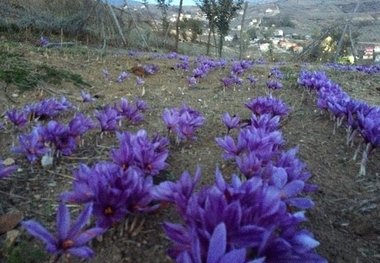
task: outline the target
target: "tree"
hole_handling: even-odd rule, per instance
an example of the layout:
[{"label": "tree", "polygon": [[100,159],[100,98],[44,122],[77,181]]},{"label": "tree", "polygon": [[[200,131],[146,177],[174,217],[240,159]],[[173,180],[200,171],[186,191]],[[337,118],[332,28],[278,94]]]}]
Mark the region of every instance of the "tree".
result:
[{"label": "tree", "polygon": [[217,17],[216,0],[195,0],[196,4],[205,15],[209,23],[209,32],[208,36],[207,45],[206,55],[209,55],[210,50],[211,34],[215,32],[216,19]]},{"label": "tree", "polygon": [[253,40],[257,38],[257,32],[255,28],[251,28],[246,31],[248,32],[246,32],[250,40]]},{"label": "tree", "polygon": [[163,32],[167,32],[169,25],[168,16],[167,12],[169,8],[172,1],[173,0],[157,0],[158,6],[158,7],[161,11],[162,19],[162,26]]},{"label": "tree", "polygon": [[216,27],[218,31],[219,35],[219,44],[218,49],[219,57],[223,56],[222,55],[222,51],[224,42],[225,35],[226,37],[229,31],[229,27],[231,20],[235,17],[238,10],[242,8],[243,0],[218,0],[216,8],[217,14],[216,23]]},{"label": "tree", "polygon": [[179,22],[180,32],[181,36],[182,34],[183,39],[187,41],[188,39],[187,30],[191,31],[191,35],[190,40],[191,42],[195,42],[197,39],[199,34],[202,34],[202,29],[203,25],[201,21],[200,20],[192,19],[193,18],[188,19],[186,18]]},{"label": "tree", "polygon": [[182,10],[183,0],[180,0],[178,14],[176,24],[176,38],[175,47],[175,51],[178,52],[178,48],[179,36],[179,30],[180,18]]}]

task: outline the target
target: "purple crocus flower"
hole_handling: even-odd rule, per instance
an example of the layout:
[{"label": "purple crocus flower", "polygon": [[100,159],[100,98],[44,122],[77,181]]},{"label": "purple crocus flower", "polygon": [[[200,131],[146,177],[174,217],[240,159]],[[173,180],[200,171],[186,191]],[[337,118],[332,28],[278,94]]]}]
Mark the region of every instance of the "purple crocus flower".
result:
[{"label": "purple crocus flower", "polygon": [[83,90],[80,92],[82,99],[82,101],[85,103],[89,103],[95,101],[95,98],[89,93]]},{"label": "purple crocus flower", "polygon": [[197,84],[197,80],[194,76],[190,76],[186,78],[188,79],[187,80],[189,87],[192,87],[196,85]]},{"label": "purple crocus flower", "polygon": [[283,88],[283,87],[282,83],[277,80],[276,80],[273,79],[269,80],[266,82],[267,88],[271,89],[276,90]]},{"label": "purple crocus flower", "polygon": [[22,110],[20,111],[16,110],[18,109],[12,108],[14,109],[9,110],[5,113],[8,120],[10,121],[16,126],[20,128],[24,127],[28,122],[28,114],[27,112]]},{"label": "purple crocus flower", "polygon": [[48,122],[48,124],[44,127],[43,132],[44,141],[50,143],[54,146],[56,151],[60,154],[67,156],[71,155],[75,150],[77,148],[77,144],[74,136],[71,135],[68,127],[65,125],[56,121],[53,120]]},{"label": "purple crocus flower", "polygon": [[147,104],[144,100],[140,99],[137,99],[135,105],[136,103],[136,108],[142,112],[144,112],[148,109],[148,105]]},{"label": "purple crocus flower", "polygon": [[255,86],[257,82],[257,79],[252,75],[248,76],[247,78],[249,81],[251,86]]},{"label": "purple crocus flower", "polygon": [[158,65],[150,64],[145,64],[147,65],[143,65],[143,67],[145,74],[150,75],[156,74],[158,72],[159,68],[159,66]]},{"label": "purple crocus flower", "polygon": [[230,77],[225,77],[219,80],[222,82],[222,83],[224,87],[225,88],[229,88],[234,84],[234,80]]},{"label": "purple crocus flower", "polygon": [[37,119],[46,119],[54,117],[58,115],[62,112],[67,111],[73,107],[73,106],[65,97],[61,97],[61,99],[59,100],[55,98],[51,98],[42,100],[37,103],[28,106],[28,111],[30,112],[31,116]]},{"label": "purple crocus flower", "polygon": [[72,120],[70,121],[68,126],[69,130],[69,134],[74,137],[82,136],[84,134],[88,131],[94,128],[95,126],[92,119],[91,118],[86,116],[82,113],[76,113]]},{"label": "purple crocus flower", "polygon": [[121,221],[128,213],[150,211],[155,209],[159,206],[151,206],[152,197],[150,193],[153,186],[152,176],[143,176],[140,170],[131,167],[125,170],[116,164],[108,162],[97,163],[93,168],[82,165],[79,171],[75,173],[75,179],[72,191],[63,193],[60,198],[65,202],[82,203],[87,203],[92,202],[94,207],[93,214],[96,217],[97,225],[103,228],[108,228]]},{"label": "purple crocus flower", "polygon": [[19,136],[19,143],[20,145],[14,148],[14,152],[25,155],[28,160],[32,163],[35,163],[39,157],[41,157],[50,150],[45,146],[43,138],[43,131],[42,127],[36,127],[28,134],[24,134]]},{"label": "purple crocus flower", "polygon": [[273,67],[270,71],[269,77],[274,77],[276,79],[283,79],[283,74],[279,68],[275,67]]},{"label": "purple crocus flower", "polygon": [[240,121],[240,117],[235,115],[232,116],[232,118],[228,112],[227,112],[222,116],[222,120],[225,125],[227,128],[227,135],[231,129],[238,128],[239,126]]},{"label": "purple crocus flower", "polygon": [[245,106],[257,115],[260,115],[266,113],[274,115],[278,115],[282,117],[288,115],[289,111],[290,111],[286,104],[280,100],[270,96],[268,97],[259,97],[252,99],[247,103],[246,102]]},{"label": "purple crocus flower", "polygon": [[103,70],[102,68],[102,72],[104,79],[105,79],[109,81],[111,80],[111,76],[108,70],[109,69],[104,68]]},{"label": "purple crocus flower", "polygon": [[[254,260],[248,262],[292,262],[296,259],[308,262],[325,262],[327,261],[315,253],[314,248],[320,244],[314,239],[311,233],[300,229],[300,223],[306,220],[303,212],[290,213],[281,199],[280,191],[272,186],[268,186],[261,178],[253,178],[243,181],[234,175],[230,184],[225,182],[221,173],[217,171],[214,185],[202,188],[199,192],[193,192],[187,202],[180,203],[185,213],[181,213],[183,224],[164,223],[165,234],[174,242],[169,251],[169,255],[178,262],[237,262],[246,262],[246,260]],[[165,194],[160,196],[169,196],[169,201],[178,205],[175,198],[179,196],[176,191],[171,195],[166,193],[175,188],[170,186],[162,189]],[[245,252],[247,250],[256,252],[251,254]],[[191,183],[191,189],[195,188]]]},{"label": "purple crocus flower", "polygon": [[16,165],[4,166],[3,162],[4,161],[0,160],[0,179],[8,176],[14,172],[18,169],[18,166]]},{"label": "purple crocus flower", "polygon": [[119,115],[118,111],[113,107],[109,105],[107,105],[100,111],[95,111],[95,117],[98,119],[100,126],[102,132],[107,132],[114,131],[117,129],[117,125],[121,117]]},{"label": "purple crocus flower", "polygon": [[125,71],[122,71],[119,75],[116,81],[116,82],[121,83],[125,81],[125,80],[129,78],[129,73]]},{"label": "purple crocus flower", "polygon": [[49,43],[49,39],[47,37],[41,36],[41,38],[39,40],[39,46],[43,47],[47,47]]},{"label": "purple crocus flower", "polygon": [[136,79],[136,86],[142,86],[145,82],[143,78],[137,76]]},{"label": "purple crocus flower", "polygon": [[144,118],[144,115],[141,113],[146,110],[147,106],[144,100],[137,100],[134,104],[130,103],[126,98],[121,98],[120,102],[117,104],[115,104],[115,108],[119,113],[120,118],[124,118],[131,122],[133,124],[137,124],[141,122]]},{"label": "purple crocus flower", "polygon": [[145,175],[156,175],[167,166],[166,160],[168,156],[168,150],[160,144],[165,141],[160,141],[153,143],[149,138],[145,130],[139,130],[136,134],[131,141],[131,147],[133,150],[134,156],[134,160],[137,166],[142,170]]},{"label": "purple crocus flower", "polygon": [[162,118],[169,132],[174,131],[175,131],[179,121],[179,113],[177,109],[173,108],[171,109],[165,108],[163,112],[163,114]]},{"label": "purple crocus flower", "polygon": [[151,193],[154,199],[163,202],[167,202],[171,203],[176,204],[177,211],[179,212],[181,216],[185,216],[188,202],[192,195],[195,190],[195,187],[199,181],[201,177],[201,171],[199,167],[198,167],[195,173],[194,178],[192,178],[189,172],[185,171],[177,182],[166,181],[161,183],[153,188]]},{"label": "purple crocus flower", "polygon": [[64,254],[74,255],[83,258],[91,258],[95,252],[85,244],[105,231],[103,228],[96,227],[88,229],[82,232],[81,233],[82,228],[86,225],[89,220],[92,213],[92,205],[87,205],[78,217],[76,221],[71,225],[70,214],[66,204],[60,203],[57,213],[56,222],[57,231],[56,235],[51,234],[50,232],[39,223],[33,220],[30,220],[22,222],[22,226],[33,236],[45,243],[47,252],[55,255],[58,257]]}]

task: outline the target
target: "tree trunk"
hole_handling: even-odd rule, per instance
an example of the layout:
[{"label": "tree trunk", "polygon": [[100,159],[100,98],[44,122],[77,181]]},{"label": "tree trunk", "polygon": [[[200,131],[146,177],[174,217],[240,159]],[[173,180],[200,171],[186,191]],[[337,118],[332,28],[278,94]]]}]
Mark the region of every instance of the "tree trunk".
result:
[{"label": "tree trunk", "polygon": [[118,20],[117,19],[116,15],[112,7],[107,0],[106,2],[110,10],[112,16],[114,20],[116,26],[122,39],[124,46],[127,46],[127,42],[124,36]]},{"label": "tree trunk", "polygon": [[222,56],[223,43],[224,37],[224,36],[221,34],[219,38],[219,48],[218,46],[219,50],[218,48],[219,52],[219,58],[223,57]]},{"label": "tree trunk", "polygon": [[206,55],[209,56],[211,40],[212,26],[212,24],[210,24],[209,32],[208,36],[207,45],[206,51]]},{"label": "tree trunk", "polygon": [[240,61],[242,58],[242,56],[244,52],[243,42],[244,44],[243,37],[243,30],[245,19],[247,9],[248,5],[248,2],[245,2],[243,15],[242,18],[241,22],[240,37],[239,55],[239,57]]},{"label": "tree trunk", "polygon": [[179,27],[180,17],[182,10],[183,0],[180,0],[179,7],[179,8],[176,24],[176,38],[175,47],[175,51],[178,52],[179,35]]}]

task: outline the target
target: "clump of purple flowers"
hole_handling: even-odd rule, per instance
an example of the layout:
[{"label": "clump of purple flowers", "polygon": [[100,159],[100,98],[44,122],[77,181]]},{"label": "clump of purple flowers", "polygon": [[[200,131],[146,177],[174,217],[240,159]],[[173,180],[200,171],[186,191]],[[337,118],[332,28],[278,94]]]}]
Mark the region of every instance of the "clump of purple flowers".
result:
[{"label": "clump of purple flowers", "polygon": [[45,154],[49,152],[49,151],[48,147],[46,147],[43,135],[43,128],[40,126],[38,126],[33,128],[31,132],[27,134],[23,134],[19,136],[19,146],[16,146],[13,150],[15,153],[22,154],[26,157],[29,162],[34,163],[41,157]]},{"label": "clump of purple flowers", "polygon": [[119,102],[115,104],[115,109],[118,111],[119,117],[128,121],[133,124],[137,124],[143,121],[144,117],[143,113],[147,110],[147,106],[146,102],[140,99],[135,100],[137,101],[131,102],[126,99],[126,98],[122,98]]},{"label": "clump of purple flowers", "polygon": [[61,113],[69,110],[73,108],[73,106],[70,101],[68,101],[65,97],[61,97],[61,99],[59,100],[55,98],[51,98],[45,99],[31,105],[26,106],[26,109],[31,116],[35,119],[41,120],[42,119],[47,119],[52,118],[57,116]]},{"label": "clump of purple flowers", "polygon": [[322,110],[328,111],[331,117],[335,122],[333,131],[335,134],[335,129],[340,126],[346,120],[347,132],[347,144],[351,144],[357,134],[360,134],[363,141],[359,145],[354,155],[354,159],[356,159],[357,154],[364,145],[359,175],[366,175],[366,164],[370,153],[376,148],[380,147],[380,123],[379,118],[380,107],[376,106],[371,106],[364,102],[352,99],[340,86],[329,79],[325,72],[317,72],[301,71],[298,80],[298,84],[304,87],[317,92],[317,107]]},{"label": "clump of purple flowers", "polygon": [[22,222],[22,226],[33,236],[39,239],[44,243],[45,243],[47,252],[56,256],[56,260],[57,262],[62,255],[72,255],[84,258],[89,258],[93,256],[94,252],[87,244],[91,240],[105,231],[103,228],[97,227],[92,228],[82,231],[82,230],[89,220],[92,213],[92,205],[87,205],[82,211],[73,224],[71,224],[70,212],[65,204],[60,203],[57,213],[56,220],[57,233],[55,235],[50,233],[48,230],[39,223],[33,220],[30,220]]},{"label": "clump of purple flowers", "polygon": [[184,104],[181,108],[172,108],[170,109],[166,108],[163,113],[163,120],[169,132],[175,132],[178,141],[191,140],[195,139],[195,133],[199,127],[201,127],[204,123],[205,119],[202,114],[198,111]]},{"label": "clump of purple flowers", "polygon": [[252,99],[247,103],[244,105],[249,109],[256,115],[261,115],[266,113],[283,117],[288,115],[290,110],[285,103],[282,102],[282,101],[271,96],[267,96],[269,97],[259,97]]},{"label": "clump of purple flowers", "polygon": [[124,71],[122,71],[117,78],[116,82],[121,83],[128,79],[130,75],[129,74],[128,72]]},{"label": "clump of purple flowers", "polygon": [[309,231],[301,229],[300,223],[306,220],[303,212],[290,212],[281,200],[281,192],[277,189],[268,185],[260,178],[254,178],[244,181],[240,180],[237,176],[233,176],[231,184],[225,182],[221,173],[217,170],[215,183],[211,186],[202,188],[199,192],[195,192],[195,186],[201,175],[198,169],[194,180],[186,171],[176,184],[165,182],[155,187],[153,192],[156,199],[171,203],[175,205],[181,216],[183,224],[164,223],[164,230],[173,243],[168,254],[177,262],[245,262],[254,260],[249,262],[291,262],[295,261],[316,262],[327,262],[313,250],[320,244]]},{"label": "clump of purple flowers", "polygon": [[25,126],[28,122],[28,112],[24,110],[18,110],[14,108],[12,109],[7,111],[5,114],[8,120],[13,123],[16,127],[21,128]]},{"label": "clump of purple flowers", "polygon": [[283,74],[280,70],[279,68],[275,67],[271,69],[271,70],[268,77],[269,78],[266,83],[268,89],[275,90],[281,89],[283,86],[281,82],[281,81],[283,78]]},{"label": "clump of purple flowers", "polygon": [[154,64],[145,64],[144,66],[143,64],[144,73],[147,75],[151,75],[156,74],[159,70],[159,66]]},{"label": "clump of purple flowers", "polygon": [[134,134],[126,132],[117,134],[119,141],[119,148],[113,149],[110,154],[112,161],[120,166],[124,170],[131,168],[138,170],[145,175],[156,175],[167,166],[166,160],[168,156],[168,150],[167,148],[169,144],[167,138],[157,135],[150,139],[145,130],[141,130]]},{"label": "clump of purple flowers", "polygon": [[113,226],[125,218],[125,215],[138,212],[150,211],[158,207],[150,205],[152,200],[150,192],[153,185],[153,181],[151,176],[145,176],[139,171],[131,167],[125,170],[118,165],[110,162],[102,162],[95,164],[92,168],[82,164],[79,169],[74,172],[74,181],[72,191],[63,193],[61,196],[62,201],[72,203],[84,204],[89,203],[93,203],[93,214],[96,219],[97,226],[104,228],[108,228]]}]

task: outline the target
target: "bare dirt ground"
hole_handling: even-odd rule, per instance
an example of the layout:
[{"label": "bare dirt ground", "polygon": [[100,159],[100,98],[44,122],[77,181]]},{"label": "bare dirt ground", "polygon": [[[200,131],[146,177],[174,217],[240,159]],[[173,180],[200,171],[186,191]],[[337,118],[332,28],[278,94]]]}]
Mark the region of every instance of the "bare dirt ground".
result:
[{"label": "bare dirt ground", "polygon": [[[228,74],[229,68],[213,72],[195,88],[187,88],[186,74],[174,69],[175,60],[152,59],[148,56],[134,58],[123,55],[108,55],[103,58],[92,55],[50,50],[46,52],[21,46],[17,49],[28,59],[70,70],[81,75],[93,87],[85,89],[99,97],[95,104],[88,106],[82,105],[79,99],[80,88],[68,83],[56,86],[40,85],[46,90],[42,93],[38,89],[22,93],[11,87],[7,88],[9,94],[17,93],[19,97],[14,97],[15,104],[1,94],[0,113],[11,107],[19,107],[43,97],[59,96],[63,95],[80,107],[81,111],[91,114],[96,107],[114,102],[122,96],[132,100],[142,95],[142,88],[135,85],[135,76],[121,84],[105,80],[100,72],[106,67],[114,78],[123,70],[127,70],[138,64],[151,63],[160,66],[159,73],[145,78],[145,94],[143,98],[149,105],[143,124],[123,128],[133,131],[143,128],[150,134],[157,131],[165,136],[166,130],[160,116],[164,108],[181,106],[183,102],[201,111],[206,118],[206,124],[200,129],[194,142],[178,144],[171,140],[168,169],[158,179],[177,179],[185,169],[194,172],[198,164],[202,169],[202,185],[213,181],[216,165],[221,168],[225,176],[229,177],[234,169],[222,160],[222,150],[216,144],[214,138],[223,136],[226,132],[220,117],[225,111],[248,119],[250,112],[243,106],[250,98],[266,95],[268,91],[265,84],[269,70],[273,65],[254,66],[245,76],[252,74],[259,79],[256,87],[249,90],[247,82],[240,89],[223,91],[219,78]],[[366,177],[358,177],[359,164],[351,159],[356,149],[346,146],[344,127],[339,128],[333,136],[333,123],[327,114],[320,114],[315,105],[315,96],[296,86],[296,79],[302,67],[292,64],[284,64],[279,67],[285,73],[284,88],[272,94],[282,99],[291,107],[292,111],[281,127],[288,147],[300,146],[300,159],[304,161],[313,175],[311,181],[319,185],[319,190],[311,196],[317,205],[307,213],[309,220],[305,226],[312,231],[321,244],[316,250],[330,262],[361,262],[365,263],[380,262],[380,151],[375,151],[369,158]],[[10,151],[14,139],[13,130],[0,131],[0,157],[13,157],[23,170],[0,182],[0,214],[15,208],[22,211],[26,219],[34,218],[48,226],[54,226],[57,195],[70,187],[72,175],[71,170],[80,163],[92,164],[97,161],[108,159],[108,150],[118,143],[114,136],[105,137],[96,144],[94,139],[99,135],[94,132],[86,136],[85,143],[73,156],[63,157],[56,167],[45,169],[38,167],[33,169],[20,157],[13,155]],[[111,229],[101,238],[92,242],[96,255],[90,262],[171,262],[166,253],[169,243],[160,227],[163,221],[176,221],[177,217],[174,210],[167,208],[152,214],[130,217],[123,223]],[[353,97],[362,99],[374,104],[380,104],[380,76],[352,72],[345,73],[328,70],[328,75],[340,84]],[[42,244],[36,241],[18,227],[21,232],[10,248],[5,248],[5,235],[0,236],[1,245],[0,262],[10,262],[11,255],[19,253],[18,262],[41,262],[49,260],[38,253],[42,248]],[[138,225],[144,220],[142,230],[136,235],[132,235],[129,230],[135,217]]]}]

